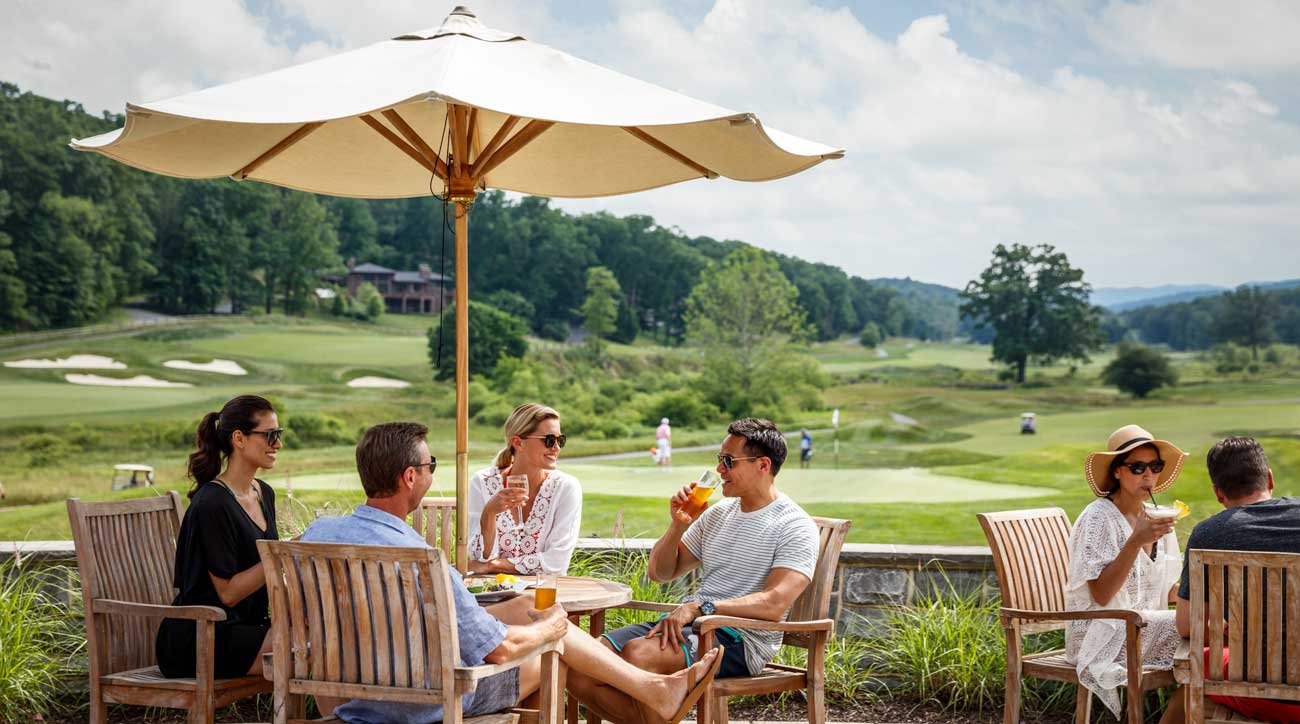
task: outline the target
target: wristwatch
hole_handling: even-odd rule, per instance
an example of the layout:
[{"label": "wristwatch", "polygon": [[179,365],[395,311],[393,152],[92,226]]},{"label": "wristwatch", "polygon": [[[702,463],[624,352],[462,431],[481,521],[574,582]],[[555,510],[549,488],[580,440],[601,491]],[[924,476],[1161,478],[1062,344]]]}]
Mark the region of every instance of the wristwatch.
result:
[{"label": "wristwatch", "polygon": [[716,614],[716,607],[714,603],[710,601],[701,601],[699,605],[701,616],[708,616]]}]

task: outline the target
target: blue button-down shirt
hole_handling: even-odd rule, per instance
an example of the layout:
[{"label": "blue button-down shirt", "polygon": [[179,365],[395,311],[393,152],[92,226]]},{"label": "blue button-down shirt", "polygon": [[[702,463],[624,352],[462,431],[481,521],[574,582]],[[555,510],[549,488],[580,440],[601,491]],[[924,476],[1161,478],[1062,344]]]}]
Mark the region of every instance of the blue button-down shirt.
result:
[{"label": "blue button-down shirt", "polygon": [[[319,518],[302,535],[301,541],[428,548],[427,542],[404,521],[391,514],[362,503],[348,516]],[[476,666],[483,663],[486,655],[499,646],[506,633],[506,626],[479,606],[473,594],[469,592],[460,576],[453,572],[449,577],[456,614],[461,666]],[[335,714],[350,724],[375,724],[391,722],[433,722],[442,720],[441,706],[353,700],[335,709]],[[465,696],[465,707],[469,707],[473,694]]]}]

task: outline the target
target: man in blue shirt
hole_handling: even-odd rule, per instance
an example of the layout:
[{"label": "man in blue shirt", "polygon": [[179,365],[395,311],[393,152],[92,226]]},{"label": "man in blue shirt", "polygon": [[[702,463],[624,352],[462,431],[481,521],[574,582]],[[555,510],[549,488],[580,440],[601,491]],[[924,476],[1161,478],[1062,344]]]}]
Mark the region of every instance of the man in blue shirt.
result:
[{"label": "man in blue shirt", "polygon": [[[574,670],[626,692],[655,711],[663,720],[676,723],[699,697],[717,670],[716,650],[701,658],[697,665],[667,675],[651,673],[631,665],[570,622],[559,604],[544,611],[535,611],[531,594],[482,609],[457,574],[450,576],[456,616],[461,664],[468,666],[509,661],[542,644],[554,641],[563,641],[562,660]],[[320,518],[302,535],[302,541],[416,547],[428,547],[426,541],[404,521],[429,490],[436,461],[429,453],[424,424],[401,422],[377,425],[366,431],[356,450],[356,464],[368,499],[349,516]],[[519,667],[480,681],[475,692],[464,696],[464,713],[467,717],[496,712],[515,705],[540,687],[540,659],[534,656]],[[357,700],[347,701],[318,697],[318,708],[352,724],[424,724],[442,720],[441,706]],[[638,713],[634,712],[601,712],[617,722]]]}]

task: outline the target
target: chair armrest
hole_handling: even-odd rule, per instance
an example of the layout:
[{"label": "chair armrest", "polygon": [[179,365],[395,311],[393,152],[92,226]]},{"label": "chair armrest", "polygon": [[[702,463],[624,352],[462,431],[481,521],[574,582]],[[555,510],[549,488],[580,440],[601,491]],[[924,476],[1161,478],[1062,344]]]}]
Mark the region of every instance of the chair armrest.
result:
[{"label": "chair armrest", "polygon": [[518,667],[527,660],[552,651],[562,654],[563,648],[561,641],[555,641],[540,645],[518,657],[499,664],[486,664],[470,667],[456,667],[455,676],[456,680],[475,681]]},{"label": "chair armrest", "polygon": [[674,604],[633,600],[623,604],[605,610],[622,609],[626,609],[647,611],[663,613],[670,613],[676,609],[680,604]]},{"label": "chair armrest", "polygon": [[1178,683],[1183,684],[1189,683],[1191,676],[1189,652],[1189,643],[1188,639],[1181,639],[1175,651],[1173,662],[1173,670],[1175,679]]},{"label": "chair armrest", "polygon": [[1140,628],[1148,624],[1139,612],[1125,609],[1105,609],[1082,611],[1031,611],[1004,607],[999,610],[1004,618],[1015,618],[1033,621],[1061,621],[1111,619],[1123,620]]},{"label": "chair armrest", "polygon": [[834,628],[834,621],[830,619],[792,622],[786,621],[771,621],[738,617],[718,615],[698,617],[692,624],[693,628],[699,633],[726,627],[742,628],[756,630],[777,631],[794,633],[823,631],[832,632]]},{"label": "chair armrest", "polygon": [[217,607],[196,605],[190,606],[176,606],[148,604],[107,599],[93,599],[91,603],[92,613],[144,617],[162,617],[200,621],[224,621],[227,617],[226,612]]}]

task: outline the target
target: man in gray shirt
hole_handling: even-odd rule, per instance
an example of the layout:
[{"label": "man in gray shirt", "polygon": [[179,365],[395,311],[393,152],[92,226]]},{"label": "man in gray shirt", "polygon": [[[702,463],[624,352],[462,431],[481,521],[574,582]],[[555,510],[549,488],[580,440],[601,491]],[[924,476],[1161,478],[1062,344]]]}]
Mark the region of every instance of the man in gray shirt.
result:
[{"label": "man in gray shirt", "polygon": [[[1226,509],[1198,523],[1188,538],[1186,550],[1193,549],[1300,553],[1300,497],[1273,497],[1274,481],[1265,453],[1257,441],[1248,437],[1229,437],[1216,444],[1207,454],[1206,464],[1216,497]],[[1267,721],[1300,721],[1300,704],[1290,701],[1211,695],[1211,699],[1251,718]],[[1176,627],[1182,636],[1189,637],[1192,625],[1204,626],[1205,622],[1190,622],[1188,558],[1185,554],[1176,603]],[[1176,701],[1182,705],[1181,695]]]},{"label": "man in gray shirt", "polygon": [[[511,660],[544,643],[563,641],[562,660],[571,670],[628,693],[659,716],[677,722],[714,677],[716,654],[704,658],[688,671],[681,666],[671,672],[652,673],[630,665],[569,622],[560,605],[536,612],[531,593],[482,609],[455,572],[450,575],[462,665],[497,664]],[[426,541],[404,521],[418,505],[431,484],[436,461],[428,452],[426,425],[400,422],[377,425],[367,430],[356,450],[357,468],[368,499],[349,516],[320,518],[302,535],[302,541],[416,547],[428,547]],[[540,687],[540,660],[534,656],[519,667],[483,680],[474,692],[463,697],[464,713],[467,717],[496,712],[515,705]],[[318,697],[318,708],[352,724],[426,724],[442,720],[441,706],[357,700],[347,701]]]},{"label": "man in gray shirt", "polygon": [[[667,672],[689,665],[701,654],[690,624],[699,616],[716,614],[773,621],[783,620],[792,604],[812,580],[817,559],[819,536],[811,517],[775,487],[775,477],[786,459],[786,437],[768,420],[746,418],[732,423],[718,455],[717,472],[721,475],[724,500],[711,507],[691,504],[692,483],[676,493],[671,500],[668,531],[655,543],[648,564],[649,579],[665,583],[700,568],[699,587],[686,601],[656,623],[635,624],[607,632],[601,640],[628,661],[648,671]],[[781,632],[723,628],[718,635],[724,655],[718,677],[756,675],[775,656],[783,636]],[[582,675],[570,673],[569,688],[587,705],[602,714],[637,706],[626,694]],[[645,723],[657,721],[651,712],[642,712]]]}]

